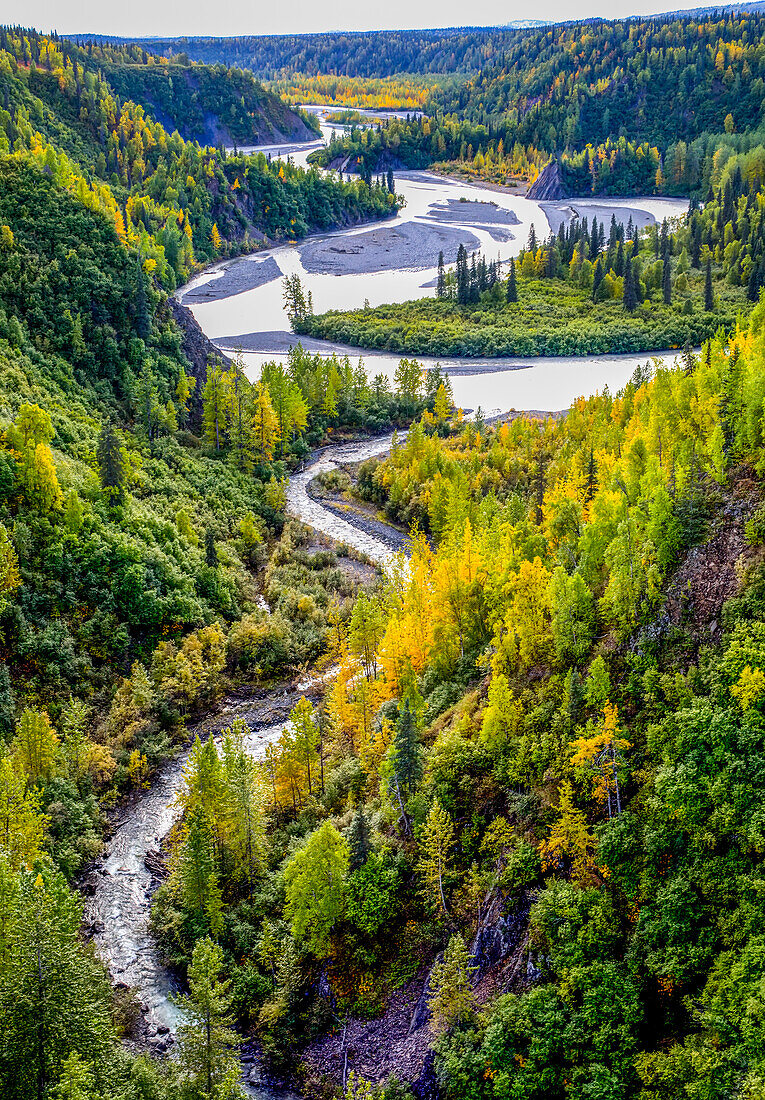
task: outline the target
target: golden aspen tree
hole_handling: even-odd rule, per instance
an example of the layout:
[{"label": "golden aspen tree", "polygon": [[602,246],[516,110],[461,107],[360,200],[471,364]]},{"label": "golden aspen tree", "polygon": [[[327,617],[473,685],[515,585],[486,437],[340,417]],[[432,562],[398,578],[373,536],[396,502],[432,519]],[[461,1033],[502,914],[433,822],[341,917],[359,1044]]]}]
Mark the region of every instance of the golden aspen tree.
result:
[{"label": "golden aspen tree", "polygon": [[62,497],[49,444],[55,434],[49,414],[38,405],[25,403],[20,406],[14,423],[5,435],[16,453],[19,470],[19,480],[30,504],[43,513],[59,508]]},{"label": "golden aspen tree", "polygon": [[594,794],[599,803],[606,805],[609,817],[621,814],[621,796],[619,778],[619,771],[624,752],[630,748],[630,744],[620,733],[618,723],[618,709],[607,700],[604,705],[602,721],[599,727],[594,730],[588,729],[584,736],[574,741],[571,745],[572,750],[571,762],[574,767],[584,767],[594,774]]},{"label": "golden aspen tree", "polygon": [[260,462],[270,462],[273,457],[274,448],[278,438],[278,421],[272,405],[268,389],[264,383],[257,383],[254,388],[252,411],[252,418],[254,449],[255,455]]},{"label": "golden aspen tree", "polygon": [[7,755],[0,758],[0,853],[7,861],[12,871],[18,871],[24,867],[31,868],[42,856],[44,839],[48,818],[40,812],[40,793],[34,788],[28,790],[24,775],[15,769],[11,758]]},{"label": "golden aspen tree", "polygon": [[25,774],[30,785],[38,784],[42,780],[50,778],[53,773],[58,738],[50,722],[47,712],[25,707],[16,727],[13,749],[14,760]]},{"label": "golden aspen tree", "polygon": [[8,598],[22,585],[17,554],[4,526],[0,523],[0,612],[7,604]]},{"label": "golden aspen tree", "polygon": [[481,729],[481,739],[494,749],[507,747],[518,732],[522,725],[522,710],[518,700],[514,697],[507,678],[502,672],[494,672],[489,685],[488,698]]},{"label": "golden aspen tree", "polygon": [[452,850],[455,842],[454,828],[451,818],[436,798],[431,807],[419,837],[420,849],[418,864],[418,870],[422,880],[422,891],[426,900],[435,909],[440,907],[444,915],[448,916],[446,897],[446,881],[451,869]]},{"label": "golden aspen tree", "polygon": [[573,877],[579,884],[584,886],[591,883],[595,869],[595,839],[588,827],[585,814],[575,806],[573,790],[570,782],[566,781],[560,786],[559,793],[558,819],[551,827],[549,837],[541,843],[539,848],[543,869],[548,870],[557,867],[563,859],[569,859]]}]

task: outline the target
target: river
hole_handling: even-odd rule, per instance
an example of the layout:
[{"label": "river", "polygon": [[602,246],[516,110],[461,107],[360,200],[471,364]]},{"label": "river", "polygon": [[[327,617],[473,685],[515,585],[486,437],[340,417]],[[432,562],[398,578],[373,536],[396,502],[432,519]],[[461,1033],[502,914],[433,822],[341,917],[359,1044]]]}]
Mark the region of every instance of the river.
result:
[{"label": "river", "polygon": [[[159,1052],[169,1046],[179,1021],[179,1011],[170,999],[177,985],[164,966],[147,927],[153,880],[145,855],[158,850],[178,815],[176,801],[188,755],[187,749],[166,766],[155,783],[123,810],[104,857],[91,879],[91,893],[85,898],[85,917],[97,948],[114,981],[134,988],[143,1008],[149,1041]],[[592,393],[606,385],[618,389],[648,355],[526,360],[441,360],[452,377],[457,404],[472,408],[481,405],[487,413],[513,408],[562,409],[578,395]],[[507,259],[524,246],[532,221],[539,236],[547,232],[549,210],[522,197],[445,179],[428,173],[398,173],[397,188],[407,201],[404,210],[388,226],[412,223],[447,228],[455,223],[443,214],[452,199],[468,208],[467,227],[491,258]],[[233,265],[260,264],[273,259],[281,274],[299,273],[319,309],[403,300],[431,292],[435,268],[398,266],[363,274],[336,275],[307,272],[302,262],[302,244],[283,246],[209,270],[178,293],[182,300],[190,290],[222,277]],[[292,340],[282,302],[280,276],[250,289],[191,306],[206,335],[222,347],[246,346],[245,358],[253,378],[278,345],[288,346]],[[314,475],[339,463],[360,460],[388,449],[391,437],[327,448],[312,464],[289,480],[288,510],[323,533],[353,546],[384,565],[393,554],[383,543],[336,516],[308,495],[307,484]],[[282,691],[248,701],[233,697],[224,700],[217,712],[197,728],[204,734],[215,735],[236,716],[246,719],[253,729],[249,750],[261,756],[267,744],[278,737],[294,702],[317,683],[305,680],[288,693]],[[643,220],[679,214],[683,206],[668,200],[645,199],[611,203],[615,210],[642,212]],[[258,1083],[255,1068],[245,1078],[252,1097],[290,1100],[291,1094],[277,1093]],[[300,164],[317,142],[301,147],[273,147],[273,155],[292,155]],[[370,356],[370,370],[392,373],[398,357]],[[368,231],[364,227],[324,236],[324,240],[343,241]],[[495,217],[501,218],[504,239],[498,241]],[[576,211],[586,211],[588,203],[576,201]],[[325,138],[331,128],[325,119],[322,130]],[[597,203],[599,220],[603,203]]]},{"label": "river", "polygon": [[[164,965],[148,928],[154,876],[146,861],[147,853],[157,853],[178,815],[177,796],[182,785],[189,754],[188,747],[166,765],[149,790],[142,792],[124,809],[102,860],[90,877],[91,891],[85,899],[85,925],[91,929],[97,952],[107,966],[113,981],[133,988],[142,1006],[148,1043],[156,1052],[164,1052],[170,1045],[182,1014],[170,998],[179,989],[174,976]],[[344,462],[359,461],[389,449],[391,436],[326,448],[305,470],[289,479],[288,509],[316,529],[353,546],[384,565],[393,555],[387,546],[328,511],[309,497],[306,488],[311,478]],[[262,757],[268,744],[278,738],[286,723],[288,713],[303,694],[321,686],[316,678],[299,681],[294,687],[247,699],[226,697],[215,713],[190,731],[215,736],[236,717],[244,719],[253,731],[246,748],[256,757]],[[258,1081],[259,1072],[256,1062],[245,1066],[247,1093],[256,1100],[297,1100],[292,1093],[270,1089]]]},{"label": "river", "polygon": [[[379,270],[365,270],[364,253],[369,251],[369,225],[356,227],[281,246],[209,268],[179,291],[207,336],[228,353],[241,348],[249,375],[256,379],[264,362],[282,356],[297,339],[291,332],[282,297],[282,276],[296,274],[312,295],[316,312],[402,301],[435,294],[436,266],[421,266],[421,250],[387,231],[401,229],[426,245],[430,234],[470,233],[488,259],[508,260],[525,246],[532,223],[540,240],[563,218],[594,215],[608,224],[612,211],[625,224],[630,216],[641,226],[685,212],[686,200],[657,198],[567,200],[559,203],[539,203],[509,192],[458,181],[427,172],[397,172],[395,189],[406,201],[398,215],[374,227],[383,232],[373,265]],[[480,407],[489,415],[513,409],[561,410],[569,406],[576,397],[609,388],[618,390],[650,354],[518,359],[438,359],[451,378],[456,404],[468,410]],[[329,137],[332,129],[330,110],[312,106],[322,123],[322,139],[299,145],[265,147],[274,156],[288,156],[297,164],[306,166],[308,154]],[[370,374],[383,373],[391,378],[400,357],[337,347],[355,358],[362,354]],[[218,296],[214,284],[227,275],[243,284],[264,277],[259,285]],[[314,350],[330,350],[337,346],[304,339],[304,344]],[[331,267],[333,272],[316,270],[317,241],[320,253],[318,266]],[[437,360],[423,358],[424,367],[434,366]],[[214,295],[207,302],[198,297],[205,292]]]}]

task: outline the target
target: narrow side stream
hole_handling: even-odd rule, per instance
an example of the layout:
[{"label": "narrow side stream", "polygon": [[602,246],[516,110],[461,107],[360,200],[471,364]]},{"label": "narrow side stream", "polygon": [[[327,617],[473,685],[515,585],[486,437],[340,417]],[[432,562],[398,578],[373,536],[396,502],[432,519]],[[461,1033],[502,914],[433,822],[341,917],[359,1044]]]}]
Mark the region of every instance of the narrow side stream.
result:
[{"label": "narrow side stream", "polygon": [[[134,989],[141,1003],[150,1044],[159,1053],[171,1047],[181,1014],[169,997],[178,988],[171,973],[166,969],[148,929],[153,875],[146,861],[147,854],[158,850],[177,816],[176,796],[181,786],[190,749],[186,749],[164,769],[153,785],[129,807],[109,843],[103,862],[91,876],[92,893],[86,898],[85,921],[93,933],[94,943],[114,982]],[[386,565],[393,553],[379,540],[334,515],[308,496],[306,486],[319,472],[335,468],[339,463],[360,461],[390,449],[391,435],[377,439],[327,448],[318,459],[291,480],[288,489],[288,512],[316,529],[367,554],[372,560]],[[256,758],[262,756],[268,744],[280,737],[290,711],[301,695],[319,686],[316,678],[303,680],[289,690],[282,689],[248,700],[227,698],[214,716],[204,720],[189,732],[215,736],[235,718],[243,718],[254,731],[247,747]],[[249,1094],[262,1100],[289,1100],[289,1094],[273,1092],[258,1085],[249,1085]]]}]

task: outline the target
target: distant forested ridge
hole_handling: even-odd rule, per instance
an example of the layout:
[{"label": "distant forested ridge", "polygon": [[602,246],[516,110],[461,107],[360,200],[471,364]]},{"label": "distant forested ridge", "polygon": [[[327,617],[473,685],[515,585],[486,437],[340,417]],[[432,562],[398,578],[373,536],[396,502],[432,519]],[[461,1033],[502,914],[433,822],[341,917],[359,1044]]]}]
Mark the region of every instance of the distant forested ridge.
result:
[{"label": "distant forested ridge", "polygon": [[314,156],[318,163],[364,167],[374,173],[382,160],[415,169],[441,163],[501,183],[534,178],[551,158],[558,158],[567,194],[684,193],[705,192],[717,160],[761,146],[761,107],[765,85],[765,17],[756,13],[692,19],[677,17],[576,24],[494,34],[491,53],[479,70],[460,79],[433,85],[423,107],[430,118],[392,119],[373,129],[351,129]]},{"label": "distant forested ridge", "polygon": [[491,28],[224,38],[144,39],[140,46],[157,53],[174,53],[210,63],[237,64],[268,80],[292,74],[333,74],[350,77],[389,77],[397,73],[465,75],[459,87],[433,92],[430,108],[484,125],[502,118],[520,125],[519,139],[553,151],[573,142],[601,142],[610,137],[666,144],[681,137],[690,140],[705,131],[722,130],[725,117],[731,112],[738,132],[759,126],[762,95],[764,14],[753,12],[684,17],[679,15],[611,21],[593,21],[520,29]]},{"label": "distant forested ridge", "polygon": [[517,33],[515,29],[481,28],[453,28],[428,30],[406,30],[253,36],[153,38],[129,40],[96,37],[97,41],[119,44],[131,42],[157,54],[182,54],[191,59],[212,64],[222,63],[250,69],[262,78],[271,79],[293,73],[313,74],[326,73],[364,77],[385,77],[398,72],[449,74],[457,70],[464,72],[477,70]]}]

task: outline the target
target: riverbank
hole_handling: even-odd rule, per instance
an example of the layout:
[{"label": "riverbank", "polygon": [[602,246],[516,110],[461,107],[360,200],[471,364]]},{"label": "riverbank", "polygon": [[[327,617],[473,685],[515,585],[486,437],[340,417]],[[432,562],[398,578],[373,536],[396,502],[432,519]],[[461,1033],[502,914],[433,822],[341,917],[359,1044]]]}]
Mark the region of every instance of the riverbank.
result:
[{"label": "riverbank", "polygon": [[188,306],[204,302],[219,301],[256,288],[281,276],[282,272],[272,256],[267,256],[264,260],[247,257],[240,257],[222,267],[218,265],[214,268],[210,281],[198,282],[183,294],[183,304]]},{"label": "riverbank", "polygon": [[182,748],[158,770],[149,790],[137,792],[118,806],[110,822],[111,830],[104,855],[93,865],[78,886],[85,897],[84,926],[116,987],[134,990],[142,1008],[132,1039],[159,1054],[169,1050],[181,1015],[170,997],[181,989],[177,976],[166,968],[147,926],[152,896],[159,882],[157,868],[163,843],[178,815],[176,796],[183,782],[183,774],[193,741],[198,736],[203,740],[216,736],[236,718],[244,720],[253,732],[247,747],[255,755],[263,755],[268,744],[279,737],[291,710],[303,695],[318,697],[323,685],[319,679],[294,679],[267,689],[241,690],[229,693],[187,729]]}]

